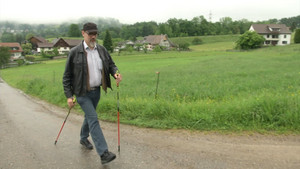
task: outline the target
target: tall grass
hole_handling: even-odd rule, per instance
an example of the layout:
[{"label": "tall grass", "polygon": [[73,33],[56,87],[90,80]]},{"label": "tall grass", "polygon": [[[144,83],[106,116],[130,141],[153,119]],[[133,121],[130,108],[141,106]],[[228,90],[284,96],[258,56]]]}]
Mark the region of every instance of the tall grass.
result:
[{"label": "tall grass", "polygon": [[[278,46],[243,52],[230,51],[233,42],[222,42],[211,44],[206,44],[198,46],[192,46],[193,52],[164,52],[157,54],[143,54],[122,56],[112,55],[124,78],[120,86],[120,100],[121,122],[140,126],[162,128],[180,128],[201,130],[234,131],[244,130],[257,131],[300,132],[300,108],[299,104],[300,98],[300,50],[299,45]],[[43,64],[27,66],[17,68],[2,70],[2,77],[10,84],[21,89],[30,94],[37,96],[50,102],[62,106],[66,106],[66,102],[61,81],[64,68],[65,60],[48,61]],[[116,121],[116,89],[106,95],[102,93],[102,98],[97,110],[101,119]],[[158,90],[158,98],[155,100],[155,92],[157,76],[156,71],[160,71],[160,78]]]}]

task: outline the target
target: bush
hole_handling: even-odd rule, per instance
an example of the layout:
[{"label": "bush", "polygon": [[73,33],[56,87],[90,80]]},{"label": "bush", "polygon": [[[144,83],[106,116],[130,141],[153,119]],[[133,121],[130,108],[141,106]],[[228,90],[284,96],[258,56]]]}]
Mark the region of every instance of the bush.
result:
[{"label": "bush", "polygon": [[179,52],[180,51],[184,51],[189,50],[189,48],[190,44],[186,42],[182,42],[178,43]]},{"label": "bush", "polygon": [[253,49],[261,47],[264,41],[265,41],[264,37],[253,31],[246,31],[245,33],[240,36],[236,43],[236,48],[239,49],[245,49],[245,50],[249,49]]},{"label": "bush", "polygon": [[162,50],[160,46],[158,45],[156,46],[155,47],[153,51],[156,53],[161,52],[162,52]]},{"label": "bush", "polygon": [[41,55],[44,59],[45,58],[53,59],[54,55],[52,51],[47,51],[41,50]]},{"label": "bush", "polygon": [[300,43],[300,29],[296,29],[295,33],[294,42],[295,43]]},{"label": "bush", "polygon": [[56,56],[60,55],[59,54],[58,48],[56,46],[53,50],[53,54]]},{"label": "bush", "polygon": [[28,61],[34,62],[35,58],[36,57],[31,56],[27,56],[24,58]]},{"label": "bush", "polygon": [[195,37],[192,42],[193,45],[198,45],[203,43],[201,39],[197,37]]},{"label": "bush", "polygon": [[20,66],[24,64],[24,60],[20,59],[18,59],[17,62],[18,66]]}]

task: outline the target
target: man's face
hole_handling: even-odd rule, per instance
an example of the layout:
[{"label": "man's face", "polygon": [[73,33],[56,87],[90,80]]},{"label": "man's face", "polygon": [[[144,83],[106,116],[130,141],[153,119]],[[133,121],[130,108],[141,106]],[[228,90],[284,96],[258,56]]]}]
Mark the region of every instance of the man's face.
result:
[{"label": "man's face", "polygon": [[89,33],[85,31],[82,31],[82,34],[84,38],[84,40],[90,48],[94,48],[96,45],[97,32],[93,32]]}]

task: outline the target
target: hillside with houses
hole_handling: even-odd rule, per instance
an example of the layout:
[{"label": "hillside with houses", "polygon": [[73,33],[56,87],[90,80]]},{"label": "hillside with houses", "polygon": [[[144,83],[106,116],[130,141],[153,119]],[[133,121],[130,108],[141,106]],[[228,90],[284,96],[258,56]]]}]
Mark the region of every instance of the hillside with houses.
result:
[{"label": "hillside with houses", "polygon": [[[300,27],[300,15],[292,18],[272,19],[267,21],[257,22],[253,22],[245,20],[235,21],[228,17],[220,18],[220,22],[212,23],[207,21],[203,16],[195,17],[191,20],[184,20],[174,18],[165,23],[147,22],[137,23],[130,25],[120,25],[122,24],[107,25],[103,24],[99,27],[98,40],[102,40],[105,35],[104,29],[108,30],[114,43],[112,45],[114,53],[128,50],[128,48],[133,48],[130,50],[145,51],[153,51],[157,46],[162,50],[181,50],[183,45],[186,50],[190,44],[176,44],[170,40],[170,37],[198,37],[201,45],[201,36],[230,35],[235,34],[240,35],[247,31],[253,31],[262,36],[265,40],[262,45],[289,45],[292,41],[292,33],[295,29]],[[71,31],[70,25],[61,24],[58,30],[56,25],[49,25],[50,27],[43,25],[34,25],[24,24],[16,27],[16,24],[0,23],[0,46],[10,48],[11,60],[15,60],[31,54],[38,55],[44,54],[47,55],[67,55],[70,50],[82,41],[82,37],[76,37],[80,31],[80,24],[71,24],[76,29]],[[76,32],[73,36],[70,32]]]},{"label": "hillside with houses", "polygon": [[[114,52],[119,52],[122,50],[126,50],[126,48],[131,47],[136,50],[141,51],[145,50],[152,51],[157,46],[164,50],[170,50],[178,48],[178,44],[175,44],[169,39],[167,34],[162,35],[149,35],[142,38],[144,39],[135,41],[131,40],[121,41],[114,45]],[[79,37],[78,39],[56,38],[49,42],[43,37],[33,36],[28,39],[29,40],[22,43],[30,43],[32,47],[32,53],[36,54],[40,54],[43,52],[48,53],[57,50],[59,55],[67,55],[70,50],[77,45],[83,41]],[[249,31],[254,31],[261,35],[265,38],[264,45],[289,45],[291,42],[291,37],[292,33],[286,25],[282,24],[254,24],[250,26]],[[24,56],[23,50],[20,43],[15,42],[10,43],[0,43],[0,46],[5,46],[11,48],[11,60],[15,60]]]}]

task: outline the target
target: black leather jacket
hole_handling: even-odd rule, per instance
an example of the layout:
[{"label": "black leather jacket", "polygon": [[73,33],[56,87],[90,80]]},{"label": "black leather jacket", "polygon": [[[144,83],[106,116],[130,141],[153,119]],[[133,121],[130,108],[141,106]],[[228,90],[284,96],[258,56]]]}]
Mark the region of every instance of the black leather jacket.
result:
[{"label": "black leather jacket", "polygon": [[[74,94],[77,96],[82,96],[86,94],[87,90],[87,79],[88,73],[87,58],[86,53],[84,49],[83,40],[82,43],[71,49],[66,62],[65,71],[63,77],[63,82],[64,92],[67,98],[71,98]],[[104,47],[97,44],[97,49],[99,53],[99,55],[103,63],[102,78],[102,87],[105,92],[107,92],[107,87],[111,88],[111,83],[109,74],[113,75],[112,76],[116,73],[118,69],[115,64],[110,55]]]}]

